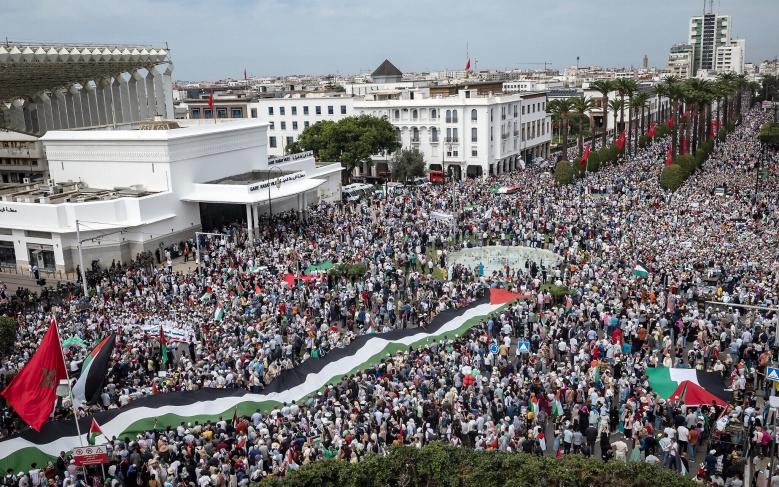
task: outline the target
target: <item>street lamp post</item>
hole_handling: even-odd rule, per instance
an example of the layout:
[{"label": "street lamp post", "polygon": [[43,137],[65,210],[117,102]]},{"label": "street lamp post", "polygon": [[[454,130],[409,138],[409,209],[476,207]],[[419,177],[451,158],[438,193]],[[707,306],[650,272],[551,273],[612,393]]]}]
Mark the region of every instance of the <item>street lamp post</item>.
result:
[{"label": "street lamp post", "polygon": [[269,182],[274,169],[279,172],[279,179],[276,179],[276,187],[277,189],[281,187],[281,177],[284,173],[279,166],[271,166],[268,170],[267,178],[266,176],[265,181],[268,185],[268,224],[271,225],[271,239],[274,235],[276,233],[273,229],[273,202],[270,196],[270,188],[271,186]]}]

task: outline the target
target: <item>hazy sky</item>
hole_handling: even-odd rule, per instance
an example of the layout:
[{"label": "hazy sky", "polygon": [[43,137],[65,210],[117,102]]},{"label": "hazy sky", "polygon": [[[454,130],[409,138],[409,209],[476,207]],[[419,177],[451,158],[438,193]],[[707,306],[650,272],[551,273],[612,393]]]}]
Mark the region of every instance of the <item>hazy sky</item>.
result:
[{"label": "hazy sky", "polygon": [[[703,0],[487,0],[466,2],[458,0],[219,0],[5,0],[2,4],[4,34],[11,41],[128,44],[170,45],[176,80],[210,80],[243,76],[243,70],[257,76],[370,72],[386,58],[404,72],[465,68],[467,44],[474,69],[538,68],[534,63],[550,62],[556,70],[575,65],[579,55],[581,65],[619,67],[640,66],[645,53],[651,66],[664,67],[671,44],[686,41],[689,17],[702,13]],[[747,39],[747,61],[758,62],[779,55],[779,31],[774,27],[779,14],[779,0],[714,0],[715,11],[733,16],[733,36]]]}]

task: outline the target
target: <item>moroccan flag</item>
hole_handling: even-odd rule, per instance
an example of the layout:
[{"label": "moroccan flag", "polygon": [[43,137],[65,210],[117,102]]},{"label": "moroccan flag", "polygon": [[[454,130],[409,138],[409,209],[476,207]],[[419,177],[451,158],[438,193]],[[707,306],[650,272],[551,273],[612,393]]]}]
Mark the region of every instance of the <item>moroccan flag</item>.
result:
[{"label": "moroccan flag", "polygon": [[688,148],[686,135],[683,138],[683,154],[687,154]]},{"label": "moroccan flag", "polygon": [[686,120],[688,115],[687,112],[688,111],[685,111],[682,116],[682,120]]},{"label": "moroccan flag", "polygon": [[668,124],[669,128],[673,128],[674,118],[675,117],[670,117],[669,121],[668,119]]},{"label": "moroccan flag", "polygon": [[213,96],[213,90],[209,95],[208,101],[208,105],[209,107],[212,111],[212,113],[214,109]]},{"label": "moroccan flag", "polygon": [[168,355],[167,342],[166,338],[164,334],[163,326],[160,326],[160,343],[162,358],[163,363],[168,363],[169,359]]},{"label": "moroccan flag", "polygon": [[224,309],[221,304],[221,302],[217,302],[217,307],[214,314],[214,320],[217,321],[222,321],[224,317]]},{"label": "moroccan flag", "polygon": [[470,69],[471,65],[470,60],[469,58],[465,67],[465,71],[471,70]]},{"label": "moroccan flag", "polygon": [[655,136],[655,123],[653,122],[651,122],[648,132],[648,135],[650,138]]},{"label": "moroccan flag", "polygon": [[83,403],[91,404],[95,403],[98,399],[102,390],[104,380],[107,373],[110,359],[115,347],[116,337],[115,332],[107,336],[92,350],[83,363],[81,375],[72,390],[74,406],[78,407]]},{"label": "moroccan flag", "polygon": [[648,268],[639,262],[637,262],[634,266],[632,271],[632,275],[640,277],[646,277],[648,276],[649,272]]},{"label": "moroccan flag", "polygon": [[30,360],[14,378],[5,390],[1,394],[23,420],[38,432],[52,413],[57,399],[56,389],[61,380],[68,378],[62,353],[56,322],[53,318],[49,328],[35,353]]},{"label": "moroccan flag", "polygon": [[100,436],[105,436],[100,427],[93,417],[88,435],[88,441],[90,445],[96,445],[96,439]]},{"label": "moroccan flag", "polygon": [[668,152],[665,164],[666,166],[670,166],[672,163],[672,147],[669,146]]},{"label": "moroccan flag", "polygon": [[589,156],[590,147],[588,144],[584,149],[579,166],[584,167],[587,160]]},{"label": "moroccan flag", "polygon": [[620,150],[624,148],[626,140],[626,135],[624,130],[623,130],[620,135],[618,139],[616,140],[616,144]]}]

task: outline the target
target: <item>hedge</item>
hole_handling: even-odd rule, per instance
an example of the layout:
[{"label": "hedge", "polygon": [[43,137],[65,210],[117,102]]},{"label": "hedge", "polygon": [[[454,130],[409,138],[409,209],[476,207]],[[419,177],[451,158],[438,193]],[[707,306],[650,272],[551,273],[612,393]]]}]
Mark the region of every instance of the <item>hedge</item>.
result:
[{"label": "hedge", "polygon": [[664,167],[661,173],[660,180],[660,184],[663,189],[674,191],[680,187],[686,179],[687,175],[684,169],[677,164],[673,164]]},{"label": "hedge", "polygon": [[267,479],[254,487],[357,487],[424,486],[433,487],[456,486],[466,487],[509,486],[559,487],[568,486],[631,487],[691,487],[697,485],[694,481],[670,470],[664,470],[644,462],[603,461],[599,458],[588,458],[581,455],[567,455],[559,459],[552,456],[538,456],[526,453],[512,453],[501,451],[477,451],[467,448],[459,448],[435,442],[419,448],[404,445],[390,446],[388,455],[368,454],[358,463],[334,459],[315,461],[285,475],[285,480]]},{"label": "hedge", "polygon": [[641,135],[638,140],[638,143],[640,148],[644,148],[648,146],[651,142],[651,138],[647,135]]},{"label": "hedge", "polygon": [[695,157],[689,154],[683,154],[677,156],[675,164],[680,166],[684,170],[685,174],[685,179],[691,175],[694,172],[698,165]]},{"label": "hedge", "polygon": [[759,136],[760,142],[764,144],[775,145],[779,145],[779,123],[767,123],[761,128]]},{"label": "hedge", "polygon": [[555,169],[554,178],[556,183],[562,185],[567,185],[572,183],[574,179],[575,170],[572,164],[568,161],[561,161],[557,163]]},{"label": "hedge", "polygon": [[662,138],[671,135],[672,131],[672,130],[668,125],[667,123],[663,123],[661,124],[657,124],[655,127],[655,138]]}]

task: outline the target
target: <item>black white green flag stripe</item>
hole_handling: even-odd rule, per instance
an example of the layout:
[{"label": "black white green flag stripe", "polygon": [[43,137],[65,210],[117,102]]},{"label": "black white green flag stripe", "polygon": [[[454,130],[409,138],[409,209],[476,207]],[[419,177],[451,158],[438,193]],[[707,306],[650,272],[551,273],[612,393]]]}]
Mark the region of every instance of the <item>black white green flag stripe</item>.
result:
[{"label": "black white green flag stripe", "polygon": [[641,263],[637,261],[633,268],[632,275],[642,277],[646,277],[650,274],[648,268]]},{"label": "black white green flag stripe", "polygon": [[[287,371],[269,384],[260,395],[239,389],[205,389],[197,391],[154,395],[132,402],[122,409],[108,410],[97,414],[93,417],[109,435],[123,437],[151,429],[156,417],[159,427],[176,426],[182,421],[200,421],[215,420],[220,416],[230,418],[236,408],[239,415],[250,415],[258,408],[267,410],[280,403],[303,400],[320,390],[326,385],[338,381],[344,376],[377,363],[386,355],[424,345],[429,342],[460,334],[477,325],[479,320],[500,310],[519,296],[505,291],[492,290],[491,299],[483,298],[462,309],[444,311],[436,317],[426,330],[418,328],[392,331],[384,334],[363,335],[355,339],[348,347],[331,351],[322,359],[310,359],[294,369]],[[39,433],[30,430],[0,441],[0,468],[26,469],[31,462],[43,463],[53,459],[62,451],[68,451],[80,444],[75,425],[71,419],[46,423]],[[88,431],[93,418],[85,418],[79,423],[82,431]]]},{"label": "black white green flag stripe", "polygon": [[86,358],[82,367],[82,372],[80,377],[72,389],[74,404],[78,408],[82,403],[93,404],[99,398],[104,380],[107,373],[109,360],[114,349],[116,337],[115,333],[112,333],[103,339],[91,352]]}]

